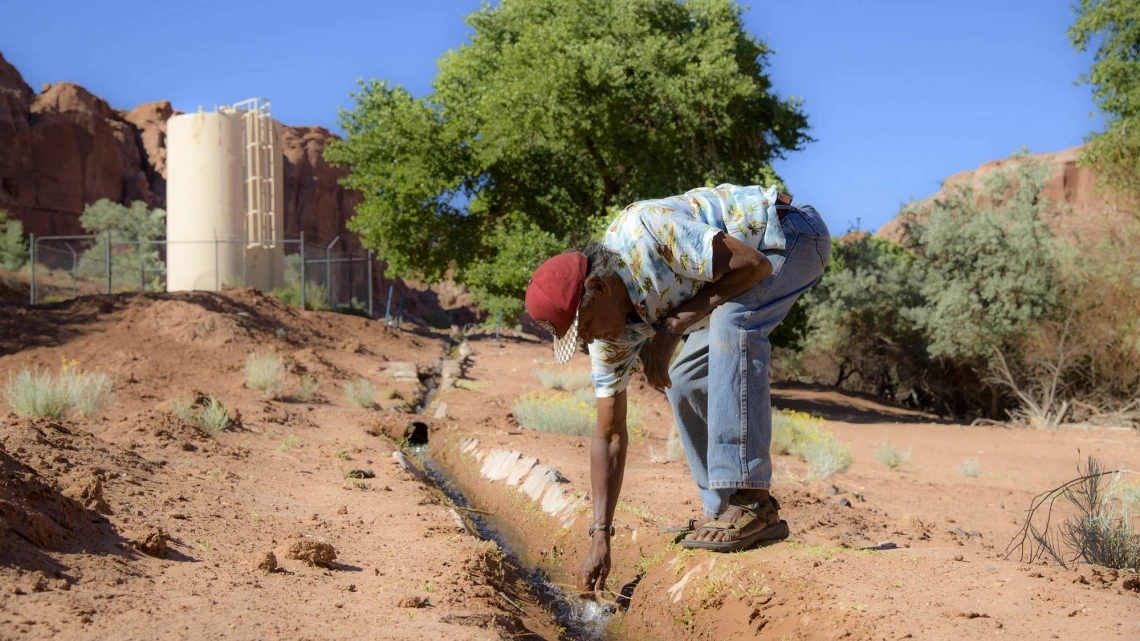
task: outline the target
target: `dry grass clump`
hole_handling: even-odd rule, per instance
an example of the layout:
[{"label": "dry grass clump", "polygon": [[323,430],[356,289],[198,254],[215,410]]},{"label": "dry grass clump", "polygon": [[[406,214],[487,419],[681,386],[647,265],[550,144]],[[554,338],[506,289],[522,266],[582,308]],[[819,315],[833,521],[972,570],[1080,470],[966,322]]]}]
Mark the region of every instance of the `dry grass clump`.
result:
[{"label": "dry grass clump", "polygon": [[596,422],[596,407],[565,392],[547,393],[534,392],[525,394],[519,397],[514,406],[515,415],[519,425],[527,429],[553,433],[580,436],[588,436],[593,434]]},{"label": "dry grass clump", "polygon": [[826,422],[807,413],[784,410],[774,410],[772,416],[772,427],[771,450],[774,454],[795,456],[809,464],[809,479],[822,479],[846,470],[851,465],[851,457],[849,447],[837,439],[832,432],[826,429]]},{"label": "dry grass clump", "polygon": [[971,458],[963,461],[957,470],[964,476],[973,478],[979,476],[982,471],[982,464],[975,458]]},{"label": "dry grass clump", "polygon": [[5,388],[5,398],[14,413],[21,417],[39,417],[60,418],[73,408],[82,418],[92,418],[108,404],[112,397],[110,378],[104,373],[80,372],[76,361],[65,361],[58,375],[54,376],[49,372],[41,372],[39,368],[25,369],[16,374],[10,373]]},{"label": "dry grass clump", "polygon": [[196,403],[190,400],[178,399],[172,402],[172,406],[175,412],[186,422],[197,427],[205,436],[213,437],[222,432],[230,424],[228,411],[222,403],[212,395],[207,395],[205,401]]},{"label": "dry grass clump", "polygon": [[[1078,477],[1057,488],[1038,494],[1032,501],[1023,527],[1007,548],[1007,556],[1018,550],[1022,560],[1032,562],[1047,556],[1064,567],[1080,562],[1116,569],[1140,569],[1140,533],[1134,529],[1132,511],[1134,496],[1122,479],[1123,474],[1132,473],[1121,470],[1105,471],[1097,459],[1090,456],[1084,469],[1078,468]],[[1063,496],[1074,513],[1055,527],[1052,523],[1054,503]]]},{"label": "dry grass clump", "polygon": [[[596,399],[592,389],[580,389],[573,393],[561,392],[534,392],[521,395],[514,405],[516,419],[523,428],[553,433],[580,436],[591,436],[594,432],[597,418]],[[627,429],[631,432],[638,430],[642,422],[642,414],[639,406],[630,402],[627,406]]]},{"label": "dry grass clump", "polygon": [[375,404],[374,398],[375,394],[375,388],[367,379],[361,378],[355,383],[347,383],[344,387],[345,394],[349,400],[353,405],[362,409],[370,409],[374,408]]},{"label": "dry grass clump", "polygon": [[320,380],[307,373],[298,378],[295,388],[295,395],[298,400],[304,401],[308,401],[314,398],[320,390]]},{"label": "dry grass clump", "polygon": [[252,353],[247,357],[244,368],[246,379],[246,387],[260,393],[264,399],[271,400],[278,399],[284,394],[286,370],[284,362],[280,355],[269,352],[264,353]]},{"label": "dry grass clump", "polygon": [[877,460],[890,469],[894,470],[910,460],[912,448],[904,452],[898,449],[888,441],[884,440],[880,447],[876,450],[875,455]]},{"label": "dry grass clump", "polygon": [[589,370],[573,369],[557,367],[536,370],[535,375],[544,386],[552,390],[571,391],[592,386],[591,374]]},{"label": "dry grass clump", "polygon": [[685,453],[679,437],[679,432],[677,427],[673,425],[666,442],[665,455],[661,456],[653,446],[649,446],[650,460],[654,463],[669,463],[684,459]]}]

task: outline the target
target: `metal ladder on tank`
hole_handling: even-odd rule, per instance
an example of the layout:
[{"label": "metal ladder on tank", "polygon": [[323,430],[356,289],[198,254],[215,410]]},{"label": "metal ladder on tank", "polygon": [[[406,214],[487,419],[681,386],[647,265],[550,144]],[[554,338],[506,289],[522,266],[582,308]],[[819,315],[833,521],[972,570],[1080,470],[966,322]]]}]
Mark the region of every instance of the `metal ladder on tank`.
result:
[{"label": "metal ladder on tank", "polygon": [[245,160],[244,165],[244,186],[246,209],[247,247],[274,248],[277,236],[275,212],[276,208],[274,183],[277,166],[277,156],[270,101],[260,98],[253,98],[233,104],[232,108],[243,112],[242,117]]}]

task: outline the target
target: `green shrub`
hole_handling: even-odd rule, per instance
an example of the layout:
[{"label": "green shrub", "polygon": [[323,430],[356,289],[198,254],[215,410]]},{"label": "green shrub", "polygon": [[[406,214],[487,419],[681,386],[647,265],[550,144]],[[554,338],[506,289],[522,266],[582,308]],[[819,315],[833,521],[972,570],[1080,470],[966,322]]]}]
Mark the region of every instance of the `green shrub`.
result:
[{"label": "green shrub", "polygon": [[826,429],[826,422],[807,413],[784,410],[774,410],[772,416],[772,427],[771,450],[773,454],[794,456],[809,464],[809,478],[822,479],[846,470],[852,462],[849,447],[837,439],[832,432]]},{"label": "green shrub", "polygon": [[356,300],[358,299],[353,298],[350,303],[346,304],[337,305],[333,311],[343,314],[357,316],[365,318],[371,318],[366,303]]},{"label": "green shrub", "polygon": [[982,464],[975,458],[965,459],[958,468],[958,470],[962,475],[973,478],[980,476],[982,469]]},{"label": "green shrub", "polygon": [[372,409],[375,405],[374,397],[375,395],[375,388],[370,382],[361,377],[355,384],[351,383],[347,383],[344,387],[345,394],[353,405],[362,409]]},{"label": "green shrub", "polygon": [[14,375],[10,374],[5,389],[5,397],[13,412],[22,417],[44,417],[59,418],[74,408],[85,420],[94,417],[112,398],[112,382],[106,374],[78,371],[74,363],[66,364],[57,377],[36,368],[32,370],[25,369]]},{"label": "green shrub", "polygon": [[880,447],[876,451],[875,455],[876,459],[887,467],[893,470],[910,460],[911,448],[904,452],[898,449],[888,441],[884,440]]},{"label": "green shrub", "polygon": [[179,399],[172,402],[173,409],[184,421],[195,426],[207,436],[213,437],[225,430],[229,423],[228,411],[223,404],[212,395],[208,395],[204,402],[195,403],[194,401]]},{"label": "green shrub", "polygon": [[[305,303],[307,309],[319,311],[331,311],[326,290],[319,283],[308,280],[305,284]],[[283,287],[273,289],[271,293],[284,303],[294,307],[300,307],[301,301],[299,281],[287,281],[287,284]]]},{"label": "green shrub", "polygon": [[244,368],[247,388],[259,392],[263,398],[271,400],[280,398],[284,392],[284,385],[286,370],[284,362],[280,355],[269,352],[264,353],[252,353],[248,355]]},{"label": "green shrub", "polygon": [[[514,405],[516,419],[523,428],[553,433],[581,436],[591,436],[594,432],[597,420],[596,397],[592,388],[583,388],[570,393],[565,391],[553,392],[534,392],[521,395]],[[627,429],[633,437],[637,436],[643,422],[643,411],[637,403],[629,402],[627,406]]]},{"label": "green shrub", "polygon": [[545,387],[556,390],[571,391],[592,386],[591,374],[589,370],[553,367],[536,370],[534,374]]},{"label": "green shrub", "polygon": [[295,394],[297,399],[303,401],[310,401],[319,391],[320,385],[320,381],[308,373],[299,377],[295,389]]},{"label": "green shrub", "polygon": [[111,261],[116,289],[125,284],[127,290],[143,289],[161,292],[165,287],[165,265],[159,250],[159,245],[146,242],[163,237],[166,232],[165,219],[167,214],[161,209],[148,209],[144,201],[135,201],[128,207],[104,198],[86,206],[79,221],[87,232],[96,236],[95,243],[80,256],[77,271],[82,277],[99,280],[106,274],[106,246],[108,233],[114,246]]},{"label": "green shrub", "polygon": [[0,266],[9,271],[15,272],[20,270],[27,263],[29,255],[27,240],[24,233],[23,225],[20,221],[8,219],[8,212],[0,209]]},{"label": "green shrub", "polygon": [[71,392],[65,386],[59,385],[49,372],[41,372],[36,368],[32,370],[25,369],[14,375],[10,373],[5,390],[6,401],[18,417],[42,417],[61,418],[71,406]]},{"label": "green shrub", "polygon": [[591,436],[594,432],[596,421],[596,407],[591,403],[564,392],[548,393],[535,393],[522,394],[514,405],[514,412],[519,425],[527,429],[552,433],[579,436]]}]

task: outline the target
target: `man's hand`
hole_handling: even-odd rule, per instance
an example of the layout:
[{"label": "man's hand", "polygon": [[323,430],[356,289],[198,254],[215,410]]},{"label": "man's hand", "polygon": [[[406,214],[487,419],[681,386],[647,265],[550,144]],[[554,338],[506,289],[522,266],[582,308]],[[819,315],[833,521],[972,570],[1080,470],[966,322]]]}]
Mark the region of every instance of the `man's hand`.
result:
[{"label": "man's hand", "polygon": [[583,591],[599,591],[605,588],[605,583],[611,568],[611,561],[609,539],[601,531],[594,535],[590,551],[586,557],[580,569],[578,581],[578,588]]},{"label": "man's hand", "polygon": [[674,353],[681,337],[671,335],[658,330],[651,341],[641,352],[643,370],[651,386],[662,392],[667,388],[671,387],[671,381],[668,370]]}]

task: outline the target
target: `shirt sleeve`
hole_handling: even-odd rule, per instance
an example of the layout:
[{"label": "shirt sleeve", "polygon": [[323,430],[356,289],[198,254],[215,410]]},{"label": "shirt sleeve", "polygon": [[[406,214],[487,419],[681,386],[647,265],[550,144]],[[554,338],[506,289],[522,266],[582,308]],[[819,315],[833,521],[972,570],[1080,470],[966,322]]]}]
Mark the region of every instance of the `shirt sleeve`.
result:
[{"label": "shirt sleeve", "polygon": [[591,358],[591,378],[594,385],[596,398],[605,398],[614,396],[619,392],[627,388],[631,372],[639,370],[637,357],[646,338],[629,326],[618,340],[596,340],[588,345]]},{"label": "shirt sleeve", "polygon": [[642,212],[642,220],[649,234],[643,240],[652,245],[651,249],[677,275],[699,281],[710,282],[714,279],[712,241],[721,231],[695,218],[684,212],[666,208],[651,211]]}]

